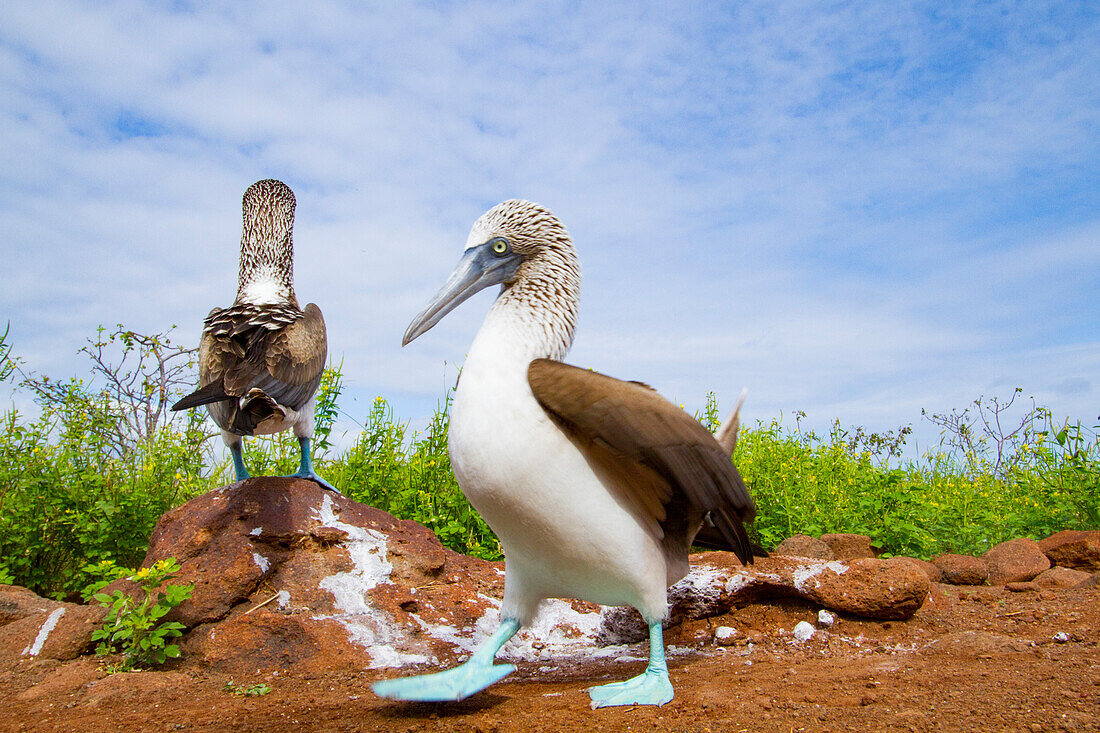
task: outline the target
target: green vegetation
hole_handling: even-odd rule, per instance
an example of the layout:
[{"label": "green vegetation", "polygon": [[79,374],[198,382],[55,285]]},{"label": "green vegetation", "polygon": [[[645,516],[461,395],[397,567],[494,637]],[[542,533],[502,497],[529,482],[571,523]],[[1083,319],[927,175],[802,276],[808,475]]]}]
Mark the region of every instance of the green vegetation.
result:
[{"label": "green vegetation", "polygon": [[[166,333],[143,337],[120,327],[108,335],[101,331],[83,350],[93,363],[91,379],[59,382],[25,373],[0,335],[0,377],[36,399],[42,414],[33,420],[13,409],[0,417],[0,582],[14,582],[57,597],[70,597],[93,580],[101,562],[134,568],[143,559],[149,535],[160,514],[192,497],[231,481],[231,469],[202,410],[176,415],[165,408],[193,385],[192,351],[173,346]],[[1006,402],[980,398],[965,410],[925,417],[942,429],[942,443],[917,461],[898,459],[910,428],[879,434],[834,425],[825,438],[802,429],[800,413],[792,426],[776,420],[742,428],[734,458],[758,502],[759,514],[752,531],[766,548],[796,533],[856,532],[870,535],[886,553],[929,557],[944,551],[979,553],[997,542],[1019,536],[1041,537],[1061,529],[1100,528],[1100,442],[1096,431],[1078,423],[1056,422],[1048,410],[1035,405],[1003,429],[1018,391]],[[449,399],[441,402],[423,433],[411,431],[382,397],[376,399],[356,443],[338,454],[330,438],[343,385],[340,366],[327,369],[319,392],[314,457],[319,472],[353,498],[430,527],[452,549],[492,560],[501,557],[496,538],[459,492],[446,451]],[[291,474],[298,466],[298,441],[288,434],[247,441],[246,462],[255,475]],[[711,429],[718,428],[718,406],[712,395],[700,419]]]},{"label": "green vegetation", "polygon": [[235,696],[248,697],[253,697],[264,696],[271,692],[272,688],[265,683],[257,683],[248,685],[237,684],[231,680],[224,685],[223,690]]},{"label": "green vegetation", "polygon": [[[149,568],[134,569],[120,568],[109,561],[103,561],[85,569],[90,576],[98,578],[84,590],[84,599],[97,601],[108,610],[103,627],[92,633],[92,640],[97,642],[96,657],[122,653],[123,661],[110,670],[124,672],[136,669],[143,665],[163,664],[167,659],[180,657],[178,645],[166,643],[171,639],[181,636],[185,627],[182,623],[160,621],[168,612],[190,597],[193,585],[167,584],[162,592],[157,588],[174,578],[181,568],[173,557],[156,562]],[[117,589],[109,594],[101,591],[106,585],[122,577],[139,587],[144,596],[139,603],[129,594]]]},{"label": "green vegetation", "polygon": [[1075,423],[1056,426],[1048,410],[1034,406],[1008,431],[1000,430],[995,416],[1005,417],[1006,404],[994,398],[976,400],[967,410],[929,418],[945,430],[940,445],[917,461],[898,462],[895,456],[908,431],[880,435],[845,430],[836,422],[825,439],[796,427],[786,430],[778,420],[742,431],[734,458],[751,489],[759,511],[754,529],[765,548],[795,534],[819,535],[836,532],[867,534],[887,554],[928,558],[944,552],[979,554],[999,542],[1023,536],[1039,539],[1061,529],[1100,528],[1100,440],[1095,432]]}]

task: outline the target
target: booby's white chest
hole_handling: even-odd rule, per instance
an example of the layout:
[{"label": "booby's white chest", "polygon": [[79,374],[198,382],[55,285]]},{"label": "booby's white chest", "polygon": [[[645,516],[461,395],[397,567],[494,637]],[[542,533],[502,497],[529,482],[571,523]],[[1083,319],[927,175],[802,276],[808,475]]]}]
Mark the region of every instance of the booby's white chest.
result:
[{"label": "booby's white chest", "polygon": [[536,595],[577,597],[600,603],[642,605],[663,614],[665,562],[658,540],[641,522],[624,499],[561,428],[552,421],[534,398],[527,380],[527,365],[541,353],[530,354],[531,334],[516,333],[524,326],[500,313],[491,313],[471,348],[453,401],[449,437],[450,459],[462,491],[497,534],[505,550],[508,575]]}]

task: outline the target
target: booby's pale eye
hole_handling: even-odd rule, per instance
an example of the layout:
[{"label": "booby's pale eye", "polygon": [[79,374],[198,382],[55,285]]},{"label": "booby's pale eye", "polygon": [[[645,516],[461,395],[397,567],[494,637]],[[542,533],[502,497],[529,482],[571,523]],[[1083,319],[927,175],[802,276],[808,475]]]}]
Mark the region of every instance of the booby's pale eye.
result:
[{"label": "booby's pale eye", "polygon": [[497,238],[491,241],[490,246],[493,253],[499,256],[506,254],[510,248],[509,243],[504,238]]}]

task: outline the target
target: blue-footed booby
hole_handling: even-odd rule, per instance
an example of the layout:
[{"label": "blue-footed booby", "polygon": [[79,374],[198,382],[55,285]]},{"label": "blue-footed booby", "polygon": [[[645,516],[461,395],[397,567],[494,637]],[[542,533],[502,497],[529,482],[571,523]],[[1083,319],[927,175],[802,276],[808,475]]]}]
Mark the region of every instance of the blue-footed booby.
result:
[{"label": "blue-footed booby", "polygon": [[300,309],[293,288],[293,225],[296,200],[290,188],[280,181],[269,179],[253,183],[243,195],[243,219],[237,296],[229,308],[214,308],[205,319],[199,350],[199,389],[174,404],[173,411],[206,405],[232,454],[237,481],[250,477],[242,456],[242,436],[271,434],[292,428],[301,446],[301,462],[295,477],[308,478],[329,489],[336,490],[314,472],[309,445],[314,433],[314,399],[327,357],[326,329],[320,309],[313,302]]},{"label": "blue-footed booby", "polygon": [[650,658],[645,672],[627,681],[590,688],[592,707],[667,703],[674,696],[664,656],[662,621],[667,613],[667,586],[686,575],[691,542],[706,519],[743,562],[751,562],[751,547],[743,525],[755,517],[755,506],[727,452],[701,424],[643,383],[622,381],[561,362],[573,341],[581,278],[573,243],[563,224],[542,205],[511,199],[487,211],[472,227],[463,256],[446,284],[407,328],[403,345],[422,335],[473,293],[496,284],[502,287],[468,353],[453,400],[449,436],[450,460],[462,491],[497,534],[505,554],[506,572],[500,627],[464,664],[448,671],[375,683],[374,692],[385,698],[426,701],[462,700],[513,672],[514,665],[493,665],[493,658],[506,641],[533,618],[542,598],[577,597],[598,604],[635,606],[649,626]]}]

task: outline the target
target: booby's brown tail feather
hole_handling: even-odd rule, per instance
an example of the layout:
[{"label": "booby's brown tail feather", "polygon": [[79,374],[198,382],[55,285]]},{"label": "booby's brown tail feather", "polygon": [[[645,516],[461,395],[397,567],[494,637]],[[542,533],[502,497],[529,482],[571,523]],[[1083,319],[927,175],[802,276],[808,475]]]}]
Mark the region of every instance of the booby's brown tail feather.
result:
[{"label": "booby's brown tail feather", "polygon": [[223,383],[219,380],[204,386],[192,393],[182,398],[171,407],[171,411],[178,411],[217,402],[233,399],[231,395],[226,394]]},{"label": "booby's brown tail feather", "polygon": [[760,557],[765,558],[771,555],[759,545],[746,537],[745,543],[740,548],[731,543],[720,529],[709,522],[705,520],[699,531],[692,541],[692,545],[712,550],[737,551],[747,546],[750,556],[747,562],[739,554],[739,558],[746,564],[752,562],[752,557]]},{"label": "booby's brown tail feather", "polygon": [[263,391],[257,388],[252,388],[240,401],[237,408],[233,413],[230,431],[238,434],[249,435],[263,422],[271,417],[276,416],[280,419],[286,415],[286,410],[274,399]]}]

